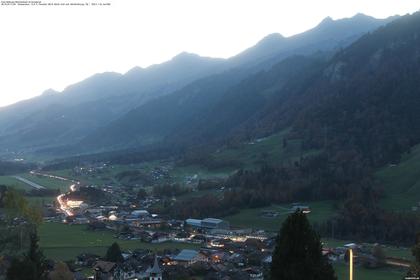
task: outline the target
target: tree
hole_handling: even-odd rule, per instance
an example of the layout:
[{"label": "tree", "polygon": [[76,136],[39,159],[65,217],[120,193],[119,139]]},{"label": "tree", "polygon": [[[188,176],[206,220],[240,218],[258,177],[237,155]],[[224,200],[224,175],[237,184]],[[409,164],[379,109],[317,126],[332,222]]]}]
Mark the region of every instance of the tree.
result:
[{"label": "tree", "polygon": [[119,263],[117,262],[123,262],[123,260],[124,260],[119,246],[118,243],[114,242],[109,248],[107,251],[105,258],[107,261]]},{"label": "tree", "polygon": [[412,254],[415,258],[415,259],[411,265],[408,272],[407,273],[407,277],[411,277],[415,278],[416,277],[420,277],[420,233],[417,233],[416,239],[416,243],[415,245],[412,249]]},{"label": "tree", "polygon": [[143,200],[147,198],[147,192],[142,188],[138,190],[137,196],[137,200]]},{"label": "tree", "polygon": [[33,224],[37,225],[41,224],[42,220],[42,211],[40,207],[35,207],[29,204],[28,200],[19,192],[13,189],[9,188],[4,195],[3,202],[8,218],[11,219],[15,218],[17,216],[23,217]]},{"label": "tree", "polygon": [[37,280],[42,279],[45,275],[45,266],[44,257],[38,245],[38,238],[36,233],[30,233],[30,245],[28,253],[22,258],[17,258],[13,259],[10,267],[7,272],[7,279],[12,280]]},{"label": "tree", "polygon": [[74,275],[73,274],[70,270],[66,263],[60,262],[59,262],[54,266],[54,270],[49,273],[49,279],[54,280],[72,280],[74,279]]},{"label": "tree", "polygon": [[372,249],[372,254],[376,259],[379,265],[381,265],[385,264],[386,260],[386,256],[385,252],[381,246],[379,245],[375,245]]},{"label": "tree", "polygon": [[273,255],[271,270],[271,279],[276,280],[337,280],[333,269],[326,258],[322,254],[322,249],[320,239],[318,235],[312,228],[307,219],[305,214],[297,211],[289,216],[283,224],[276,241],[276,246]]},{"label": "tree", "polygon": [[10,280],[35,280],[40,279],[36,277],[36,269],[34,264],[26,258],[21,259],[17,258],[14,258],[11,263],[10,267],[8,268],[7,275],[7,279]]},{"label": "tree", "polygon": [[42,252],[39,247],[38,241],[39,241],[37,234],[36,235],[36,232],[30,235],[30,245],[28,255],[25,257],[31,262],[32,262],[35,268],[36,274],[38,278],[37,279],[41,278],[45,271],[45,258]]}]

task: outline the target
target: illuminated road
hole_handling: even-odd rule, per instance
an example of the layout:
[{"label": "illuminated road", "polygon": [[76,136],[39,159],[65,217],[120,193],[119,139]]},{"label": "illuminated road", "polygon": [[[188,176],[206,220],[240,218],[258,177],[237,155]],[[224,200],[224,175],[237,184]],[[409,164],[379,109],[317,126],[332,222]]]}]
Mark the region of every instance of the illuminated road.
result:
[{"label": "illuminated road", "polygon": [[[70,188],[70,192],[74,192],[77,188],[76,185],[80,184],[80,182],[75,180],[63,177],[53,175],[45,173],[41,173],[36,171],[31,171],[29,172],[33,175],[46,177],[64,181],[67,181],[75,183],[68,188]],[[56,197],[59,206],[59,210],[65,214],[67,216],[74,216],[74,212],[73,212],[71,207],[69,207],[66,199],[65,198],[65,194],[61,194]],[[43,187],[38,185],[38,187],[45,188]],[[30,185],[34,187],[36,186],[32,185]],[[31,183],[33,182],[27,181]]]},{"label": "illuminated road", "polygon": [[68,216],[73,216],[74,214],[71,210],[71,208],[67,206],[67,202],[62,198],[66,195],[64,194],[60,194],[62,195],[57,196],[57,202],[58,202],[60,206],[60,210],[65,214]]}]

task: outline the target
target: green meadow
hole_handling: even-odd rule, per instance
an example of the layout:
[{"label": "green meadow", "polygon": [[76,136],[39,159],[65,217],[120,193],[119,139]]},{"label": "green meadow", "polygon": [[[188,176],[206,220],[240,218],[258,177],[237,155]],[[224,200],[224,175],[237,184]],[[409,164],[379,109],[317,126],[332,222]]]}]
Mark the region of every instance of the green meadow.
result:
[{"label": "green meadow", "polygon": [[88,252],[100,255],[104,255],[107,249],[113,242],[117,242],[123,250],[130,250],[139,248],[155,250],[162,250],[165,248],[178,248],[182,249],[187,248],[197,248],[198,245],[181,243],[163,243],[159,244],[145,243],[138,240],[121,240],[116,238],[112,232],[108,231],[93,231],[87,230],[87,225],[73,225],[49,222],[51,223],[43,223],[39,228],[40,245],[46,257],[58,260],[68,260],[73,259],[79,254]]}]

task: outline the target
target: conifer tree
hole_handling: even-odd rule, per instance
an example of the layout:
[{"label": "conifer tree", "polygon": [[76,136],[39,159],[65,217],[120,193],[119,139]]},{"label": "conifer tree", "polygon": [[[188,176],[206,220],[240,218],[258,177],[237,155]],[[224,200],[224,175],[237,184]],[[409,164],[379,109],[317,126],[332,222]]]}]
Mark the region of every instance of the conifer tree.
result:
[{"label": "conifer tree", "polygon": [[326,258],[322,254],[322,249],[320,239],[318,235],[312,228],[304,213],[298,211],[289,216],[283,224],[276,241],[276,246],[273,254],[271,270],[271,280],[337,280],[333,269]]},{"label": "conifer tree", "polygon": [[42,252],[39,248],[38,241],[38,237],[36,232],[30,234],[30,245],[28,253],[22,258],[14,258],[7,272],[7,279],[12,280],[39,280],[45,278],[45,259]]},{"label": "conifer tree", "polygon": [[123,262],[123,260],[124,260],[119,246],[118,243],[114,242],[109,248],[107,251],[105,258],[107,261],[112,262],[117,262],[115,263]]},{"label": "conifer tree", "polygon": [[409,271],[407,273],[407,278],[413,278],[420,277],[420,233],[418,233],[416,237],[416,243],[415,245],[412,249],[412,254],[414,257],[415,258],[413,262],[410,267]]}]

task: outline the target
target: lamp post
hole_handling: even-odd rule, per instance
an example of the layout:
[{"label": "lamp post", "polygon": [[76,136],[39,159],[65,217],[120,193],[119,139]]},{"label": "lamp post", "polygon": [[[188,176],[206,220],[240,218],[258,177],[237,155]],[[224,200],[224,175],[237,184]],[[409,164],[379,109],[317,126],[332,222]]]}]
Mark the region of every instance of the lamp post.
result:
[{"label": "lamp post", "polygon": [[349,252],[349,280],[353,280],[353,251],[350,247]]}]

